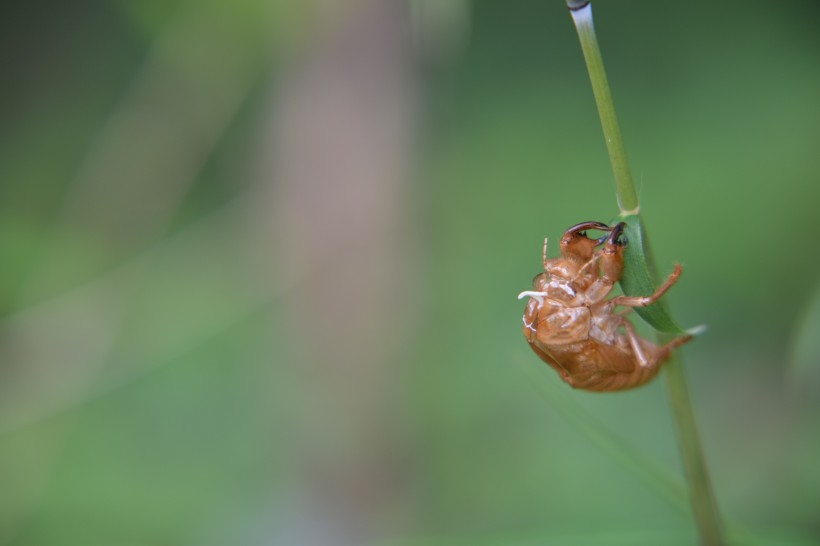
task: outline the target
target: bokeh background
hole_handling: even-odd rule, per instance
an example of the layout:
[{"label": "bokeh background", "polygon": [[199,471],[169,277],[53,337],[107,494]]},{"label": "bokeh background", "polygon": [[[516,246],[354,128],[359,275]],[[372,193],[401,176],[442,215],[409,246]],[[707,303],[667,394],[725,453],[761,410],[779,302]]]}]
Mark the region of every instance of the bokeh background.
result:
[{"label": "bokeh background", "polygon": [[[697,540],[685,494],[663,379],[631,393],[598,395],[572,391],[532,354],[520,334],[521,292],[539,270],[541,241],[582,220],[609,220],[617,214],[612,177],[577,39],[563,2],[435,0],[197,0],[36,0],[2,7],[0,27],[0,543],[15,545],[345,545],[692,544]],[[683,350],[707,457],[726,524],[736,544],[813,544],[820,540],[820,147],[820,5],[813,1],[597,1],[596,24],[657,261],[664,273],[681,261],[685,274],[667,298],[682,325],[708,324],[708,332]]]}]

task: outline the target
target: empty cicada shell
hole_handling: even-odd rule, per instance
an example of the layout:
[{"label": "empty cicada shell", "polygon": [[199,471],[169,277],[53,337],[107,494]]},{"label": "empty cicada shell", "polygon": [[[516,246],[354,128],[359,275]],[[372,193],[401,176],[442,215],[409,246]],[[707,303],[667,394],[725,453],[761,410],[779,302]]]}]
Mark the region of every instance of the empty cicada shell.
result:
[{"label": "empty cicada shell", "polygon": [[[544,272],[535,277],[532,290],[520,293],[519,298],[529,297],[523,317],[523,332],[532,349],[568,383],[575,388],[593,391],[618,391],[640,386],[654,377],[675,348],[691,340],[691,335],[681,336],[661,347],[639,336],[625,314],[632,308],[648,306],[657,301],[678,279],[682,270],[679,264],[667,279],[653,294],[642,297],[617,296],[607,299],[623,272],[624,224],[620,223],[612,227],[599,222],[585,222],[567,229],[560,242],[560,258],[547,259],[546,240],[543,251]],[[590,229],[609,233],[598,239],[592,239],[585,234]],[[627,308],[616,313],[618,306]]]}]

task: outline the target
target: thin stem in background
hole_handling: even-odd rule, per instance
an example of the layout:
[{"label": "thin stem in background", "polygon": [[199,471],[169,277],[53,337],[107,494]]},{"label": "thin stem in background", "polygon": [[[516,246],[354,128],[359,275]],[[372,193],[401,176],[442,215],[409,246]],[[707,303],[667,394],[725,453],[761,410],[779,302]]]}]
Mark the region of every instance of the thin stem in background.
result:
[{"label": "thin stem in background", "polygon": [[[687,384],[681,361],[674,356],[665,364],[667,388],[689,490],[690,501],[703,545],[719,545],[724,543],[718,510],[701,445]],[[597,105],[615,178],[617,199],[622,216],[639,216],[639,204],[620,131],[593,24],[591,3],[584,1],[567,0],[578,33]],[[657,268],[648,260],[649,276],[658,279]]]}]

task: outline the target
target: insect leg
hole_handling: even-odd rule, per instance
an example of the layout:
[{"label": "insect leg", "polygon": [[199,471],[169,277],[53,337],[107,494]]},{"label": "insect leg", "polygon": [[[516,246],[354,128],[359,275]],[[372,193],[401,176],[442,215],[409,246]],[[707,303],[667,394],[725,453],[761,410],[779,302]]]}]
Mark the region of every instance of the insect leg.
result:
[{"label": "insect leg", "polygon": [[638,297],[620,296],[614,297],[611,301],[616,305],[632,307],[645,307],[654,303],[659,299],[673,286],[680,276],[682,271],[680,264],[676,264],[674,271],[669,276],[663,284],[657,289],[655,293],[649,296]]},{"label": "insect leg", "polygon": [[674,349],[692,340],[695,337],[691,335],[686,335],[674,339],[661,347],[660,348],[657,354],[657,358],[658,362],[662,362],[666,360]]},{"label": "insect leg", "polygon": [[548,238],[545,237],[544,242],[542,254],[542,261],[544,268],[545,271],[548,271],[547,260],[547,254]]},{"label": "insect leg", "polygon": [[637,334],[631,322],[624,320],[623,325],[626,331],[628,340],[637,361],[642,368],[654,368],[668,359],[673,350],[690,341],[695,337],[691,335],[687,335],[676,338],[664,345],[660,347],[651,346],[652,352],[651,357],[647,357],[645,348],[641,345],[641,339]]},{"label": "insect leg", "polygon": [[566,230],[565,234],[574,234],[583,231],[590,230],[596,230],[610,232],[613,228],[601,222],[591,221],[587,221],[575,225],[571,227]]},{"label": "insect leg", "polygon": [[600,252],[596,252],[591,259],[586,262],[579,270],[576,274],[571,280],[571,282],[575,282],[580,277],[587,272],[589,268],[597,264],[601,256]]},{"label": "insect leg", "polygon": [[626,333],[629,344],[640,367],[645,368],[652,365],[656,365],[660,360],[656,358],[651,361],[648,359],[640,342],[640,339],[631,322],[625,319],[621,322],[626,332]]}]

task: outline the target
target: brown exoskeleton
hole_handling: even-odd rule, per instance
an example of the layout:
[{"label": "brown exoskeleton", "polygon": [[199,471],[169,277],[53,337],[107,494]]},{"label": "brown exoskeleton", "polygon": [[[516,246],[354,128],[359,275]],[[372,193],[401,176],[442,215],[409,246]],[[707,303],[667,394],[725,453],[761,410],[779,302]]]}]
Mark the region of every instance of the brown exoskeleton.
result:
[{"label": "brown exoskeleton", "polygon": [[[635,307],[645,307],[657,301],[678,279],[682,271],[679,264],[654,294],[643,297],[616,296],[606,299],[623,274],[624,222],[611,227],[598,222],[584,222],[568,229],[560,241],[561,257],[547,260],[547,244],[545,239],[543,254],[544,272],[533,279],[533,290],[522,292],[518,299],[529,296],[523,319],[523,332],[533,350],[568,383],[575,388],[593,391],[614,391],[630,389],[642,385],[653,378],[674,349],[692,339],[692,335],[680,336],[661,347],[640,337],[624,314]],[[586,237],[586,230],[598,230],[610,233],[599,239]],[[626,311],[615,312],[617,306],[627,307]]]}]

